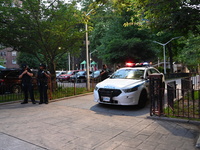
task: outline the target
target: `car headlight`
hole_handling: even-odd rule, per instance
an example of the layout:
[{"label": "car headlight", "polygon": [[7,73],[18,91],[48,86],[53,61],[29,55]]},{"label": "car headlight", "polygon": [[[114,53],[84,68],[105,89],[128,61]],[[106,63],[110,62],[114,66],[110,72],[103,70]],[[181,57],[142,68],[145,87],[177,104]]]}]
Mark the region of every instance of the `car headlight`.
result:
[{"label": "car headlight", "polygon": [[138,90],[138,87],[133,87],[128,89],[124,89],[122,90],[126,93],[133,92]]},{"label": "car headlight", "polygon": [[96,85],[94,89],[95,90],[97,91],[99,89]]}]

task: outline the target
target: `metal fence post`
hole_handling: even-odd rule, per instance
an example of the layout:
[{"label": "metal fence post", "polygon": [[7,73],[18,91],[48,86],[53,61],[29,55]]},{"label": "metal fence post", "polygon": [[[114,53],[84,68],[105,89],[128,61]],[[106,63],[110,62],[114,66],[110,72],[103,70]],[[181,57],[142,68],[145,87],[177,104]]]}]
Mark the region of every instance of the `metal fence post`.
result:
[{"label": "metal fence post", "polygon": [[152,115],[156,115],[161,116],[161,115],[163,112],[163,102],[164,88],[164,84],[162,82],[163,75],[161,74],[152,74],[149,76],[150,82],[150,86],[149,84],[150,92],[150,100],[151,104],[150,109],[150,113],[151,117]]}]

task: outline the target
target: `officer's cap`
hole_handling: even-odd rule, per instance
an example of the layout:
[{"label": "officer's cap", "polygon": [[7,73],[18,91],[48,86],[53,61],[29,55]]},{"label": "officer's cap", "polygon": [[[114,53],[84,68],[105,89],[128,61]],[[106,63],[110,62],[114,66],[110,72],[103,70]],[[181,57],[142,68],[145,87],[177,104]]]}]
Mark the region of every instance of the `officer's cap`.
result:
[{"label": "officer's cap", "polygon": [[45,68],[46,68],[46,65],[42,63],[41,62],[39,66]]}]

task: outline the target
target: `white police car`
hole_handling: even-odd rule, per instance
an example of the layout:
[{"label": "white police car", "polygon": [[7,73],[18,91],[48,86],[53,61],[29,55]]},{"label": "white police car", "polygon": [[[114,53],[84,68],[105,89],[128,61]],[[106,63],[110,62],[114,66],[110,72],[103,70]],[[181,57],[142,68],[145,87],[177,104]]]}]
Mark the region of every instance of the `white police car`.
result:
[{"label": "white police car", "polygon": [[[132,67],[134,68],[129,67],[125,67],[120,69],[113,73],[110,77],[103,81],[97,84],[94,90],[94,101],[98,103],[106,104],[119,105],[137,105],[142,108],[143,107],[144,107],[149,97],[149,81],[148,76],[151,74],[156,73],[160,73],[158,70],[152,67]],[[163,83],[164,81],[164,74],[163,76]]]}]

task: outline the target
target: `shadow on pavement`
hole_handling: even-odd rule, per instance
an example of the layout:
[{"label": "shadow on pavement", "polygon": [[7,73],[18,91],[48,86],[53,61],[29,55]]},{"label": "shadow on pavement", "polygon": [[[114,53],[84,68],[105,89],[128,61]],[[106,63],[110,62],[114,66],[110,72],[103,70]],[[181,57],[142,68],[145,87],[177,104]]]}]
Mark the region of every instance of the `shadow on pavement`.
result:
[{"label": "shadow on pavement", "polygon": [[21,104],[22,101],[17,101],[19,102],[8,103],[10,104],[4,104],[0,105],[0,108],[1,110],[6,109],[12,109],[27,108],[34,107],[38,106],[39,101],[36,101],[36,104],[32,104],[32,103],[30,100],[28,104]]},{"label": "shadow on pavement", "polygon": [[115,115],[130,116],[145,117],[149,115],[149,112],[150,106],[148,103],[145,108],[142,108],[142,109],[136,106],[127,106],[111,105],[101,104],[97,104],[93,106],[89,109],[99,114],[111,116]]}]

